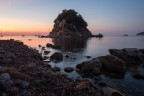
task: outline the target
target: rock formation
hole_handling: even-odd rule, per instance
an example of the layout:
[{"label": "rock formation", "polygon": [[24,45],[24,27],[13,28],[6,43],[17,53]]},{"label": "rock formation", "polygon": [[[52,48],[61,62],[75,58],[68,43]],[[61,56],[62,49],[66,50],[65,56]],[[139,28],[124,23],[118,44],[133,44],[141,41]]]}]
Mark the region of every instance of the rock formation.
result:
[{"label": "rock formation", "polygon": [[72,9],[68,10],[66,10],[66,9],[62,11],[54,21],[54,26],[52,30],[53,31],[49,33],[48,37],[52,38],[67,37],[77,37],[84,38],[91,37],[92,35],[92,33],[87,29],[87,25],[88,26],[86,21],[84,20],[82,16],[73,10]]}]

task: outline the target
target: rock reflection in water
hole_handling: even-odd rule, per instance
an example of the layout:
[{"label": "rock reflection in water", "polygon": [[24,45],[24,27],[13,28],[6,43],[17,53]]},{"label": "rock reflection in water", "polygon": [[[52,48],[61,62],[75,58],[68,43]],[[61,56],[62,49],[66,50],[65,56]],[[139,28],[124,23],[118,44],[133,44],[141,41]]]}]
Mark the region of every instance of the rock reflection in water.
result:
[{"label": "rock reflection in water", "polygon": [[56,38],[52,40],[53,44],[56,45],[61,46],[61,50],[66,51],[80,51],[85,48],[87,43],[87,39],[85,38],[86,39],[78,38]]}]

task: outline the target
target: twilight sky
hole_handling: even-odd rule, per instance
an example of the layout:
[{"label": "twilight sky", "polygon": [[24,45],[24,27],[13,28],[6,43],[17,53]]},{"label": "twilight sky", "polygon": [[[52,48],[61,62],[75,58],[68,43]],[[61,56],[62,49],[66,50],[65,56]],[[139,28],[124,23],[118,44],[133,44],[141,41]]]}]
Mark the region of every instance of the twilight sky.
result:
[{"label": "twilight sky", "polygon": [[51,31],[54,23],[53,22],[54,20],[63,9],[73,9],[83,16],[83,17],[88,24],[88,27],[90,31],[94,34],[101,33],[105,35],[121,35],[125,34],[134,35],[139,32],[144,31],[144,0],[0,0],[0,31],[4,34],[14,35],[19,34],[37,34],[38,32],[44,34],[48,34],[49,31]]}]

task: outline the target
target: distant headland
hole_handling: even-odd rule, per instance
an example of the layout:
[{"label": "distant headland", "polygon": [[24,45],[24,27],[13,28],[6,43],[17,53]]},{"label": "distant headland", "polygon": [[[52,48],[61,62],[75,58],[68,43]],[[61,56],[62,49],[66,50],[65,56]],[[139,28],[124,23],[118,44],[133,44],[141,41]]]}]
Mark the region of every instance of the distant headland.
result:
[{"label": "distant headland", "polygon": [[137,36],[140,35],[144,35],[144,32],[141,32],[136,34]]}]

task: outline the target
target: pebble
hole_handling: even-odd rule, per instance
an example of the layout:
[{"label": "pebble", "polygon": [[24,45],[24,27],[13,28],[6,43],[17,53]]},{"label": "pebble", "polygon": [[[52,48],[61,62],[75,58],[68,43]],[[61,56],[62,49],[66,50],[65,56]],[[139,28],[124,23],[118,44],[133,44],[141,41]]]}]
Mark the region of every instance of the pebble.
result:
[{"label": "pebble", "polygon": [[21,88],[25,89],[29,87],[30,84],[29,83],[25,81],[21,81],[20,86],[21,84]]},{"label": "pebble", "polygon": [[2,73],[0,76],[0,80],[10,80],[11,79],[9,74],[7,73]]}]

